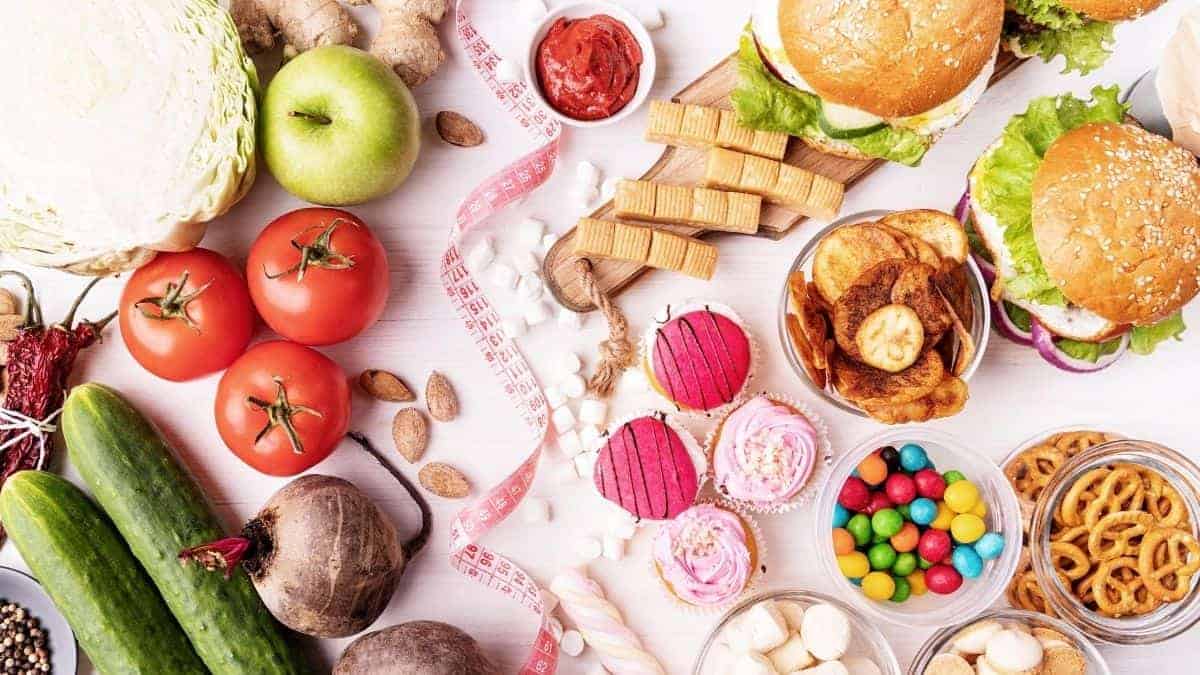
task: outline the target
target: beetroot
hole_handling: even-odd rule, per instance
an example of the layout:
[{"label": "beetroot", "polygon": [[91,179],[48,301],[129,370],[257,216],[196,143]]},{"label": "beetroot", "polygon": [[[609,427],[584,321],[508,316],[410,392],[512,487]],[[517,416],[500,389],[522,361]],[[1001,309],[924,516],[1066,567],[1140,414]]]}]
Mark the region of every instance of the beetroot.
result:
[{"label": "beetroot", "polygon": [[477,642],[467,634],[454,626],[434,621],[413,621],[361,636],[348,646],[334,667],[332,675],[391,675],[397,673],[408,675],[494,675],[500,672],[483,654]]}]

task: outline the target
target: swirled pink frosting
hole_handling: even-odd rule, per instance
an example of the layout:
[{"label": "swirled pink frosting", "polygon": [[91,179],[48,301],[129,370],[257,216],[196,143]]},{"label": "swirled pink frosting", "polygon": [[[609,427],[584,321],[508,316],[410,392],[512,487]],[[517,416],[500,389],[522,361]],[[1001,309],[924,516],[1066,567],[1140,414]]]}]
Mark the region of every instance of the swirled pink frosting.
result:
[{"label": "swirled pink frosting", "polygon": [[736,514],[709,504],[701,504],[692,507],[661,527],[656,535],[653,546],[653,555],[662,575],[679,598],[692,604],[704,606],[721,604],[736,598],[747,586],[751,573],[751,562],[746,529],[741,520]]},{"label": "swirled pink frosting", "polygon": [[817,448],[817,431],[805,417],[787,406],[778,404],[763,396],[758,396],[740,406],[728,416],[722,425],[718,442],[714,450],[713,468],[716,487],[729,497],[767,506],[787,501],[803,487],[813,470]]}]

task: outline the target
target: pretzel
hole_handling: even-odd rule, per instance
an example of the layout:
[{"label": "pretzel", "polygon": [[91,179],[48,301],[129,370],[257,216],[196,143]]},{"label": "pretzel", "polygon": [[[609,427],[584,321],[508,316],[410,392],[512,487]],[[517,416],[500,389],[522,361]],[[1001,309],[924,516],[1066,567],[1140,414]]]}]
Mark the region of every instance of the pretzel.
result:
[{"label": "pretzel", "polygon": [[1136,604],[1130,614],[1137,616],[1148,614],[1158,609],[1164,602],[1150,593],[1143,579],[1139,577],[1128,582],[1129,588],[1133,591]]},{"label": "pretzel", "polygon": [[1084,523],[1093,529],[1103,516],[1122,511],[1140,511],[1145,499],[1145,486],[1141,477],[1136,468],[1128,465],[1118,465],[1111,470],[1101,484],[1096,497],[1087,505],[1084,515]]},{"label": "pretzel", "polygon": [[1053,475],[1057,473],[1067,458],[1066,454],[1049,445],[1039,445],[1024,451],[1005,467],[1004,471],[1013,487],[1022,496],[1035,501],[1038,498]]},{"label": "pretzel", "polygon": [[1068,457],[1072,457],[1079,453],[1092,447],[1115,439],[1112,435],[1095,431],[1076,431],[1056,434],[1047,440],[1048,444],[1061,451]]},{"label": "pretzel", "polygon": [[[1200,568],[1200,544],[1190,532],[1172,528],[1157,528],[1145,535],[1137,562],[1137,567],[1146,588],[1151,595],[1165,602],[1176,602],[1185,598],[1191,588],[1191,579]],[[1172,588],[1163,583],[1169,581],[1172,576],[1174,583]],[[1158,556],[1161,549],[1165,549],[1165,558]]]},{"label": "pretzel", "polygon": [[1138,548],[1137,544],[1131,543],[1133,539],[1144,535],[1156,526],[1153,516],[1142,511],[1119,511],[1103,516],[1088,532],[1087,549],[1092,562],[1100,562],[1124,556],[1136,555],[1131,549]]},{"label": "pretzel", "polygon": [[1138,604],[1135,594],[1129,583],[1121,580],[1117,572],[1125,568],[1137,569],[1138,559],[1131,557],[1120,557],[1102,562],[1098,568],[1092,582],[1092,598],[1099,612],[1111,618],[1117,618],[1130,614]]},{"label": "pretzel", "polygon": [[[1092,564],[1086,553],[1079,547],[1073,544],[1064,542],[1052,542],[1050,546],[1051,561],[1055,568],[1072,581],[1078,580],[1084,576],[1091,570]],[[1066,561],[1069,565],[1059,565],[1062,560]]]},{"label": "pretzel", "polygon": [[1042,613],[1051,616],[1056,616],[1045,597],[1035,573],[1031,568],[1015,575],[1010,584],[1008,590],[1008,596],[1010,603],[1019,608]]},{"label": "pretzel", "polygon": [[1158,526],[1164,528],[1169,528],[1187,524],[1188,518],[1187,507],[1179,493],[1159,475],[1151,471],[1144,470],[1141,475],[1146,486],[1146,494],[1145,505],[1146,509],[1155,519]]},{"label": "pretzel", "polygon": [[1094,499],[1084,500],[1083,495],[1086,491],[1095,494],[1112,470],[1106,467],[1101,467],[1087,472],[1073,483],[1059,507],[1063,524],[1072,527],[1084,524],[1084,512]]}]

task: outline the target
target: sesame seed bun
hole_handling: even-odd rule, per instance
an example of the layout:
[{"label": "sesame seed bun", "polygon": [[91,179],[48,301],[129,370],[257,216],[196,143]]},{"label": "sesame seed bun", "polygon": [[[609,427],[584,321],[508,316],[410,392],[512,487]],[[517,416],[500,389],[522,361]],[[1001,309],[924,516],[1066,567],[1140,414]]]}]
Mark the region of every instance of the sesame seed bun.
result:
[{"label": "sesame seed bun", "polygon": [[1063,6],[1097,20],[1108,21],[1121,21],[1137,18],[1156,9],[1167,0],[1059,0]]},{"label": "sesame seed bun", "polygon": [[960,94],[994,58],[999,42],[1005,9],[1003,0],[890,0],[874,3],[840,0],[778,0],[779,30],[789,62],[821,98],[863,110],[883,118],[907,117],[927,112]]},{"label": "sesame seed bun", "polygon": [[1090,123],[1065,134],[1051,145],[1033,180],[1033,235],[1048,274],[1069,301],[1111,321],[1124,324],[1149,325],[1171,315],[1196,296],[1200,281],[1200,168],[1191,154],[1161,137],[1130,124]]}]

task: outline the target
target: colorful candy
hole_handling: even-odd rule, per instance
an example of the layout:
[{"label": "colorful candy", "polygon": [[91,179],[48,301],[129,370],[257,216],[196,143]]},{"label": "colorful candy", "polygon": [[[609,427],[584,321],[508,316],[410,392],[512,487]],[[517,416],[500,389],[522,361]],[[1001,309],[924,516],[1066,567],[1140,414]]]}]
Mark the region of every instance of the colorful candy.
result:
[{"label": "colorful candy", "polygon": [[872,536],[871,526],[869,517],[863,514],[856,514],[847,523],[845,528],[853,537],[857,547],[861,547],[870,543]]},{"label": "colorful candy", "polygon": [[901,473],[895,473],[888,477],[885,484],[885,492],[889,499],[895,504],[908,504],[914,500],[917,496],[917,491],[915,481],[908,475]]},{"label": "colorful candy", "polygon": [[913,476],[916,486],[917,492],[921,497],[925,497],[936,501],[942,499],[946,488],[946,483],[942,476],[932,469],[923,469],[916,472]]},{"label": "colorful candy", "polygon": [[982,518],[970,513],[964,513],[955,516],[951,522],[950,529],[951,535],[955,541],[964,544],[971,544],[979,540],[987,531],[985,522]]},{"label": "colorful candy", "polygon": [[879,543],[872,546],[868,551],[867,555],[870,565],[873,570],[890,570],[896,562],[898,556],[894,548],[888,543]]},{"label": "colorful candy", "polygon": [[933,522],[938,513],[937,503],[929,498],[920,497],[909,503],[910,519],[918,525],[925,526]]},{"label": "colorful candy", "polygon": [[980,498],[979,492],[975,485],[969,481],[959,481],[945,489],[943,499],[949,508],[956,513],[968,513],[976,506]]},{"label": "colorful candy", "polygon": [[928,590],[925,580],[925,572],[922,570],[917,570],[907,576],[906,579],[909,583],[911,588],[911,594],[915,596],[923,596]]},{"label": "colorful candy", "polygon": [[872,492],[868,503],[864,511],[869,514],[873,514],[884,509],[891,509],[895,505],[884,492]]},{"label": "colorful candy", "polygon": [[956,514],[943,502],[937,502],[937,514],[934,520],[930,523],[930,527],[935,529],[949,531],[953,519]]},{"label": "colorful candy", "polygon": [[926,468],[929,464],[927,453],[921,446],[909,443],[901,447],[899,451],[901,465],[903,469],[909,472],[916,472]]},{"label": "colorful candy", "polygon": [[973,579],[979,577],[983,571],[983,560],[971,546],[961,545],[955,548],[952,557],[952,564],[955,570],[965,578]]},{"label": "colorful candy", "polygon": [[850,511],[860,511],[866,507],[870,499],[870,491],[866,484],[861,478],[851,477],[844,484],[838,498],[838,503]]},{"label": "colorful candy", "polygon": [[950,594],[958,590],[963,582],[963,577],[952,566],[944,564],[936,564],[925,571],[924,576],[925,583],[929,591],[942,595]]},{"label": "colorful candy", "polygon": [[906,577],[917,571],[917,564],[918,557],[914,554],[910,552],[905,552],[897,555],[896,559],[891,568],[893,575],[899,577]]},{"label": "colorful candy", "polygon": [[904,603],[911,595],[911,586],[908,580],[901,576],[893,577],[894,587],[894,591],[890,599],[893,603]]},{"label": "colorful candy", "polygon": [[920,537],[917,550],[921,557],[930,561],[940,561],[950,554],[952,549],[951,537],[944,531],[933,529],[927,529]]},{"label": "colorful candy", "polygon": [[919,542],[920,531],[917,525],[912,522],[906,522],[896,534],[890,537],[889,541],[895,550],[902,553],[909,552],[915,550]]},{"label": "colorful candy", "polygon": [[852,513],[851,511],[840,504],[835,504],[834,513],[833,526],[836,528],[844,527],[851,517]]},{"label": "colorful candy", "polygon": [[864,458],[859,464],[857,468],[859,477],[865,482],[870,485],[875,486],[883,483],[888,475],[888,467],[884,460],[880,458],[878,454],[871,454]]},{"label": "colorful candy", "polygon": [[889,473],[894,473],[901,470],[901,465],[900,454],[898,450],[891,446],[884,446],[877,451],[880,458],[883,459],[888,468]]},{"label": "colorful candy", "polygon": [[840,556],[837,559],[840,571],[846,577],[852,579],[861,578],[870,572],[870,564],[867,556],[861,552],[855,551],[849,554]]},{"label": "colorful candy", "polygon": [[854,538],[846,529],[840,528],[835,528],[832,532],[833,543],[835,551],[838,555],[846,555],[854,552],[856,546]]},{"label": "colorful candy", "polygon": [[884,508],[874,513],[871,518],[871,524],[873,532],[878,535],[885,538],[889,538],[899,533],[904,524],[903,518],[896,509],[888,508]]},{"label": "colorful candy", "polygon": [[876,571],[868,574],[862,579],[862,589],[864,594],[868,597],[875,600],[889,600],[895,592],[896,588],[896,583],[892,576],[885,572]]},{"label": "colorful candy", "polygon": [[1003,552],[1005,544],[1004,538],[998,533],[990,532],[983,535],[974,545],[975,550],[982,560],[987,561],[998,558]]},{"label": "colorful candy", "polygon": [[962,472],[955,470],[944,472],[943,477],[946,484],[948,486],[956,482],[961,481],[966,479],[965,475]]}]

